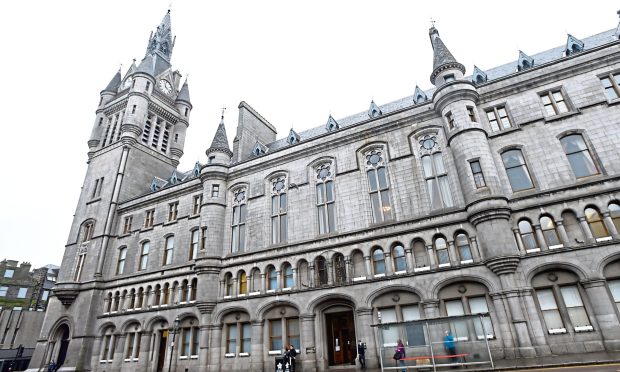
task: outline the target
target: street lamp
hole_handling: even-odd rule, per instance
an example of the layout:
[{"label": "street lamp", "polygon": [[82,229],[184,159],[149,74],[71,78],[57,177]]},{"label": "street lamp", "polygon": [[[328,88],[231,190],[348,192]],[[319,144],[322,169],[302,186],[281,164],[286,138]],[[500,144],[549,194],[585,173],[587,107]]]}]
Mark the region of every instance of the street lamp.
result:
[{"label": "street lamp", "polygon": [[180,321],[178,316],[174,319],[173,326],[173,338],[171,344],[171,350],[170,355],[168,372],[172,371],[171,370],[172,359],[174,358],[174,350],[176,335],[178,331]]}]

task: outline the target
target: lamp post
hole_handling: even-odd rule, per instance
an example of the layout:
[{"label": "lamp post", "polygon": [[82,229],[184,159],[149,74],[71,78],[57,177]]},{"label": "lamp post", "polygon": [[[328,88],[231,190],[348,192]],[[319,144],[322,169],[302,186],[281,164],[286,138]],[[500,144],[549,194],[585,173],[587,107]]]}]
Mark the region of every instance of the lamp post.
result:
[{"label": "lamp post", "polygon": [[174,350],[176,335],[178,331],[180,321],[178,316],[177,316],[174,321],[173,326],[173,338],[171,344],[171,350],[170,355],[168,372],[172,371],[171,370],[172,359],[174,358]]}]

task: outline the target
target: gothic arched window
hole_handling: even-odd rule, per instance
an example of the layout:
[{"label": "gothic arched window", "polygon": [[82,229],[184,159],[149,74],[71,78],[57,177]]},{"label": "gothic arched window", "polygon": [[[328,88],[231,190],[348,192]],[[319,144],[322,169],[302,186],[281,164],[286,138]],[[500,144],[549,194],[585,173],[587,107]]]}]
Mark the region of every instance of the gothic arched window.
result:
[{"label": "gothic arched window", "polygon": [[246,188],[238,188],[233,194],[233,202],[231,228],[232,229],[231,250],[233,253],[238,252],[243,252],[247,249],[245,248],[246,222],[247,213],[246,198]]},{"label": "gothic arched window", "polygon": [[372,255],[373,267],[373,271],[375,275],[384,274],[386,273],[385,262],[385,256],[383,251],[381,248],[377,248],[373,250]]},{"label": "gothic arched window", "polygon": [[396,244],[392,249],[392,255],[394,267],[394,271],[397,272],[402,272],[407,270],[407,266],[404,247],[400,244]]},{"label": "gothic arched window", "polygon": [[549,247],[556,247],[562,245],[560,240],[556,229],[556,225],[554,221],[551,217],[545,215],[540,218],[540,225],[545,241]]},{"label": "gothic arched window", "polygon": [[532,225],[530,221],[523,219],[518,224],[519,232],[526,251],[537,249],[539,248],[539,243],[536,236]]},{"label": "gothic arched window", "polygon": [[467,234],[463,233],[458,233],[455,238],[455,242],[457,249],[457,251],[460,257],[461,263],[463,263],[474,260],[471,251],[470,243]]},{"label": "gothic arched window", "polygon": [[375,149],[367,152],[365,156],[366,162],[366,171],[369,184],[370,196],[374,219],[376,223],[382,222],[393,218],[392,208],[389,193],[389,186],[387,170],[384,159],[383,150],[379,149]]},{"label": "gothic arched window", "polygon": [[587,207],[584,212],[585,216],[591,231],[595,239],[599,239],[608,237],[609,233],[606,227],[603,222],[602,216],[597,209],[591,207]]}]

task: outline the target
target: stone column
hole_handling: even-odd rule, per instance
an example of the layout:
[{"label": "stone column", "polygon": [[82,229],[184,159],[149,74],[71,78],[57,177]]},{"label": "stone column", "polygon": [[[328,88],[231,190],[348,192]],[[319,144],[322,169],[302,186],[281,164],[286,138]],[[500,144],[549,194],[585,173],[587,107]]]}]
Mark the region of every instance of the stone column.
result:
[{"label": "stone column", "polygon": [[474,262],[481,262],[481,256],[478,244],[476,237],[471,237],[469,238],[470,242],[470,248]]},{"label": "stone column", "polygon": [[593,235],[589,225],[585,217],[578,217],[579,222],[583,232],[584,232],[586,239],[586,243],[591,244],[595,243],[595,239]]},{"label": "stone column", "polygon": [[448,248],[450,259],[451,266],[456,266],[460,265],[461,257],[457,254],[454,242],[455,241],[449,241],[448,244]]},{"label": "stone column", "polygon": [[603,212],[603,221],[607,229],[614,240],[616,240],[620,239],[620,236],[616,228],[611,217],[610,212]]},{"label": "stone column", "polygon": [[407,272],[410,273],[414,272],[414,271],[415,265],[414,267],[412,248],[409,248],[411,247],[405,249],[406,258],[407,262]]},{"label": "stone column", "polygon": [[151,352],[152,333],[147,331],[141,331],[139,341],[140,349],[138,357],[138,361],[135,368],[137,372],[138,371],[146,372],[148,368],[148,364],[151,354],[152,350]]},{"label": "stone column", "polygon": [[233,279],[233,287],[231,295],[233,297],[237,297],[238,295],[238,278],[236,277],[234,278]]},{"label": "stone column", "polygon": [[209,353],[210,357],[208,363],[208,371],[215,372],[219,372],[221,364],[220,358],[223,353],[221,342],[222,342],[222,324],[217,324],[208,326],[210,335],[210,348]]},{"label": "stone column", "polygon": [[116,368],[120,369],[124,361],[125,344],[126,336],[122,334],[118,333],[113,335],[113,345],[115,345],[113,356],[110,358],[113,360],[112,364],[112,368],[116,369]]},{"label": "stone column", "polygon": [[[92,350],[91,365],[94,366],[99,366],[101,358],[102,350],[103,352],[102,343],[103,337],[97,336],[95,338]],[[43,359],[44,365],[49,364],[49,356],[52,350],[49,346],[49,342],[47,349]]]},{"label": "stone column", "polygon": [[540,224],[533,224],[538,243],[541,250],[542,251],[546,251],[548,250],[548,246],[546,242],[540,226]]},{"label": "stone column", "polygon": [[261,293],[266,293],[267,287],[267,275],[266,273],[262,273],[260,274],[261,278],[261,284],[262,290],[261,288]]},{"label": "stone column", "polygon": [[308,269],[309,271],[309,287],[314,287],[315,279],[315,267],[313,263],[309,263]]},{"label": "stone column", "polygon": [[333,267],[332,260],[326,260],[326,264],[327,280],[327,284],[331,286],[332,285],[334,284],[334,280]]},{"label": "stone column", "polygon": [[372,308],[361,308],[356,309],[356,337],[366,343],[367,347],[366,352],[366,365],[367,369],[379,368],[379,359],[380,345],[377,344],[377,339],[375,333],[377,328],[371,327],[373,320],[372,315],[373,313]]},{"label": "stone column", "polygon": [[384,253],[385,271],[385,275],[388,276],[389,276],[394,274],[393,264],[391,252],[390,253],[389,251]]},{"label": "stone column", "polygon": [[564,247],[568,247],[572,246],[572,241],[571,243],[569,239],[565,229],[563,225],[563,219],[559,219],[555,221],[556,225],[556,228],[558,232],[559,237]]},{"label": "stone column", "polygon": [[301,366],[301,371],[316,371],[317,369],[316,353],[312,354],[308,354],[306,351],[310,348],[318,349],[316,343],[314,331],[315,327],[315,314],[300,314],[300,320],[301,344],[305,349],[301,350],[298,357],[297,366]]},{"label": "stone column", "polygon": [[366,278],[371,278],[373,274],[373,273],[370,260],[370,256],[364,256],[365,263],[366,267]]},{"label": "stone column", "polygon": [[436,259],[436,257],[432,245],[427,245],[426,247],[429,260],[429,264],[432,269],[436,269],[438,266]]},{"label": "stone column", "polygon": [[297,269],[296,267],[292,267],[292,272],[293,280],[292,289],[298,289],[298,282],[297,273]]},{"label": "stone column", "polygon": [[[620,329],[618,326],[618,319],[616,314],[615,303],[612,302],[606,287],[606,280],[599,278],[594,279],[580,281],[584,288],[587,296],[586,300],[591,304],[589,311],[592,311],[594,317],[597,322],[606,350],[620,350]],[[592,325],[597,329],[595,324]]]},{"label": "stone column", "polygon": [[247,275],[246,277],[247,283],[248,293],[256,291],[255,290],[253,280],[253,275]]},{"label": "stone column", "polygon": [[523,244],[522,238],[520,232],[518,228],[513,228],[513,233],[519,250],[522,254],[526,254],[527,253],[524,247],[524,242]]},{"label": "stone column", "polygon": [[539,315],[538,308],[533,297],[533,290],[530,288],[526,288],[522,290],[522,298],[529,320],[533,343],[538,355],[551,355],[551,350],[546,340],[547,334],[546,328],[543,325]]},{"label": "stone column", "polygon": [[514,345],[510,323],[505,295],[502,293],[488,293],[493,303],[493,307],[495,315],[499,324],[493,323],[494,330],[496,338],[502,341],[504,349],[505,357],[510,357],[514,358]]},{"label": "stone column", "polygon": [[251,367],[251,371],[263,372],[264,368],[264,364],[263,362],[264,356],[264,351],[265,347],[263,343],[264,320],[253,320],[251,323],[252,327],[251,350],[251,361],[250,363]]}]

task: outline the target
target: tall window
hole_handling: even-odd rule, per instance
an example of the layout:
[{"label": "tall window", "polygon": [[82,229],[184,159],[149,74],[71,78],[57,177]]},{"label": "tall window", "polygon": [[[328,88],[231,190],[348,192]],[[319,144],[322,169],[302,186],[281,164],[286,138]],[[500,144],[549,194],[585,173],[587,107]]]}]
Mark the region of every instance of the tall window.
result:
[{"label": "tall window", "polygon": [[615,279],[617,280],[610,280],[608,281],[608,285],[617,309],[620,311],[620,279]]},{"label": "tall window", "polygon": [[519,229],[519,232],[525,248],[527,251],[536,249],[540,248],[532,225],[528,220],[521,220],[518,225]]},{"label": "tall window", "polygon": [[200,332],[199,327],[190,326],[186,326],[181,329],[181,335],[180,355],[183,357],[197,357],[198,353],[199,337]]},{"label": "tall window", "polygon": [[74,273],[73,280],[75,281],[79,281],[81,277],[82,270],[84,265],[85,257],[87,253],[87,250],[83,249],[85,250],[80,250],[80,251],[77,258],[76,267]]},{"label": "tall window", "polygon": [[591,207],[585,209],[584,213],[589,226],[593,236],[597,239],[605,238],[609,236],[609,233],[603,222],[602,217],[598,210]]},{"label": "tall window", "polygon": [[[439,297],[442,301],[444,314],[450,317],[456,317],[464,315],[483,314],[489,313],[489,309],[487,299],[488,290],[483,286],[477,283],[469,282],[459,282],[442,289],[439,294]],[[494,338],[494,332],[491,318],[487,315],[480,318],[464,319],[456,319],[450,321],[450,330],[457,341],[466,341],[472,339],[482,340],[486,338]]]},{"label": "tall window", "polygon": [[173,221],[177,219],[178,209],[178,202],[174,202],[176,203],[170,203],[169,206],[169,210],[168,221]]},{"label": "tall window", "polygon": [[226,273],[224,279],[224,296],[232,296],[233,292],[233,281],[232,274],[230,273]]},{"label": "tall window", "polygon": [[195,215],[201,212],[200,211],[200,210],[202,202],[202,194],[200,195],[196,195],[193,197],[193,201],[192,214]]},{"label": "tall window", "polygon": [[239,294],[247,295],[248,293],[248,287],[247,276],[244,270],[239,273],[238,279],[239,285]]},{"label": "tall window", "polygon": [[289,344],[293,345],[296,349],[300,350],[300,337],[299,318],[290,318],[286,320],[287,336],[287,340]]},{"label": "tall window", "polygon": [[213,184],[211,190],[211,196],[212,198],[216,198],[219,197],[219,184]]},{"label": "tall window", "polygon": [[540,219],[540,224],[541,228],[545,241],[549,247],[556,247],[562,245],[557,232],[555,223],[551,217],[547,216],[542,216]]},{"label": "tall window", "polygon": [[281,319],[275,319],[273,320],[269,320],[269,344],[270,350],[283,350],[282,331],[282,324]]},{"label": "tall window", "polygon": [[283,284],[283,288],[292,288],[294,284],[294,279],[293,272],[291,264],[287,263],[285,263],[282,268]]},{"label": "tall window", "polygon": [[615,225],[617,231],[620,231],[620,205],[617,203],[613,202],[608,205],[608,208],[613,224]]},{"label": "tall window", "polygon": [[463,233],[458,233],[455,238],[455,242],[460,259],[462,263],[473,260],[468,236]]},{"label": "tall window", "polygon": [[600,174],[592,158],[592,156],[581,134],[572,134],[564,137],[560,139],[561,144],[568,159],[574,174],[575,174],[576,178],[580,178],[598,174]]},{"label": "tall window", "polygon": [[392,255],[394,266],[394,270],[395,272],[399,272],[406,271],[407,267],[404,247],[400,244],[396,245],[392,248]]},{"label": "tall window", "polygon": [[[495,337],[494,336],[493,328],[490,317],[483,317],[481,321],[474,321],[474,326],[476,333],[478,339],[491,338]],[[489,312],[485,295],[478,297],[472,297],[468,298],[468,303],[470,310],[471,314],[487,313]]]},{"label": "tall window", "polygon": [[466,109],[468,117],[470,122],[477,122],[476,118],[475,111],[474,107],[470,106],[466,106]]},{"label": "tall window", "polygon": [[439,237],[434,240],[434,249],[436,253],[437,257],[437,261],[439,266],[446,266],[450,265],[450,259],[448,250],[448,246],[445,238]]},{"label": "tall window", "polygon": [[479,188],[486,187],[486,184],[479,160],[475,160],[470,162],[470,165],[474,181],[476,188]]},{"label": "tall window", "polygon": [[191,236],[191,240],[189,256],[189,260],[191,260],[197,258],[199,246],[199,238],[200,230],[196,229],[192,231]]},{"label": "tall window", "polygon": [[620,98],[620,73],[613,73],[601,78],[601,82],[605,91],[607,97],[609,101],[611,101]]},{"label": "tall window", "polygon": [[191,282],[190,297],[189,301],[196,301],[197,295],[197,278],[193,278]]},{"label": "tall window", "polygon": [[106,361],[111,362],[113,359],[115,348],[116,338],[113,332],[115,330],[110,328],[105,331],[102,342],[102,346],[100,358],[101,361]]},{"label": "tall window", "polygon": [[448,124],[449,130],[454,129],[455,125],[454,115],[450,112],[449,112],[447,113],[446,113],[445,117]]},{"label": "tall window", "polygon": [[287,203],[286,184],[286,180],[284,177],[280,177],[272,182],[271,213],[272,239],[272,243],[275,244],[281,243],[287,241]]},{"label": "tall window", "polygon": [[125,361],[138,360],[139,356],[140,348],[140,333],[136,331],[137,332],[129,332],[126,336],[126,340]]},{"label": "tall window", "polygon": [[366,155],[366,160],[367,176],[369,184],[370,194],[370,198],[375,222],[379,223],[393,218],[392,209],[389,193],[389,187],[387,171],[382,153],[380,150],[371,150]]},{"label": "tall window", "polygon": [[277,272],[275,268],[276,267],[270,266],[267,271],[267,275],[268,285],[267,289],[270,290],[275,290],[277,287]]},{"label": "tall window", "polygon": [[89,221],[83,225],[82,232],[82,243],[84,243],[91,240],[93,233],[94,227],[94,223]]},{"label": "tall window", "polygon": [[154,210],[149,210],[145,212],[145,217],[144,228],[148,228],[153,227],[154,220],[154,216],[155,210],[153,209]]},{"label": "tall window", "polygon": [[232,221],[231,225],[232,231],[231,248],[232,252],[245,252],[245,227],[247,211],[245,201],[245,189],[239,189],[234,194],[232,217]]},{"label": "tall window", "polygon": [[512,127],[512,125],[509,118],[505,106],[498,106],[486,111],[486,112],[492,132],[496,132],[502,130]]},{"label": "tall window", "polygon": [[526,163],[523,156],[521,150],[515,149],[513,150],[509,150],[502,153],[502,158],[510,184],[512,188],[513,192],[534,188]]},{"label": "tall window", "polygon": [[240,348],[240,352],[249,354],[251,350],[251,324],[249,323],[242,323],[240,329],[241,332],[240,337],[241,343]]},{"label": "tall window", "polygon": [[149,252],[150,248],[150,243],[151,242],[147,241],[142,243],[141,250],[139,268],[139,270],[144,270],[147,268]]},{"label": "tall window", "polygon": [[131,233],[132,223],[133,216],[128,216],[124,218],[123,234],[127,234]]},{"label": "tall window", "polygon": [[568,107],[562,92],[559,88],[542,94],[540,95],[547,116],[552,116],[568,112],[570,107]]},{"label": "tall window", "polygon": [[331,164],[322,164],[317,170],[316,199],[319,227],[319,233],[321,234],[335,232],[336,228],[334,183],[331,168]]},{"label": "tall window", "polygon": [[327,285],[328,283],[327,263],[325,258],[321,256],[320,256],[315,259],[316,284],[320,286],[323,285]]},{"label": "tall window", "polygon": [[441,152],[436,152],[430,155],[425,155],[421,157],[422,164],[428,192],[429,195],[431,208],[434,209],[453,206],[453,202],[451,194],[446,170],[444,166],[442,154]]},{"label": "tall window", "polygon": [[335,284],[340,285],[345,284],[347,279],[346,270],[346,264],[344,256],[339,253],[334,255],[333,259],[333,263]]},{"label": "tall window", "polygon": [[374,249],[372,254],[373,266],[373,271],[375,275],[384,274],[385,274],[386,271],[385,266],[385,256],[383,251],[381,248],[377,248],[375,249]]},{"label": "tall window", "polygon": [[173,260],[174,240],[174,236],[170,236],[166,238],[165,243],[165,247],[162,264],[164,265],[168,265],[172,264]]},{"label": "tall window", "polygon": [[421,240],[415,240],[413,243],[413,251],[415,264],[416,268],[420,268],[429,267],[430,263],[425,242]]},{"label": "tall window", "polygon": [[229,324],[227,327],[227,338],[226,349],[226,353],[236,353],[237,330],[237,324]]},{"label": "tall window", "polygon": [[127,251],[127,247],[123,247],[119,249],[119,253],[116,270],[116,274],[119,275],[123,274],[125,265]]}]

